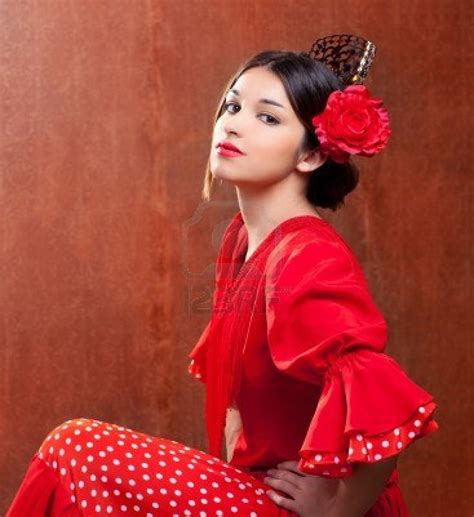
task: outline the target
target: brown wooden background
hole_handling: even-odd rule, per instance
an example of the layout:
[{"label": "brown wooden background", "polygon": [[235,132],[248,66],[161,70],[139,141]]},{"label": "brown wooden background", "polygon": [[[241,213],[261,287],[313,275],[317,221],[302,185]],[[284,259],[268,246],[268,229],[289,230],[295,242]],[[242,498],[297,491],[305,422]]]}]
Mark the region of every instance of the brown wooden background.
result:
[{"label": "brown wooden background", "polygon": [[210,205],[201,204],[200,189],[210,142],[212,117],[221,88],[243,59],[264,48],[308,49],[315,38],[345,32],[363,35],[379,47],[367,86],[385,102],[391,114],[393,137],[387,150],[371,160],[361,159],[362,181],[341,213],[321,213],[347,238],[363,264],[375,297],[388,320],[390,333],[389,351],[416,381],[437,396],[440,431],[410,448],[400,459],[401,484],[414,516],[469,516],[473,515],[471,421],[472,325],[469,321],[471,297],[472,111],[471,107],[473,3],[467,0],[297,2],[257,0],[56,1],[4,0],[0,5],[0,444],[0,513],[4,513],[19,484],[31,456],[49,430],[67,419],[83,416],[119,423],[151,434],[165,436],[202,448],[206,446],[202,416],[203,386],[186,373],[187,355],[208,319],[213,265],[221,231],[236,208],[233,190],[225,186]]}]

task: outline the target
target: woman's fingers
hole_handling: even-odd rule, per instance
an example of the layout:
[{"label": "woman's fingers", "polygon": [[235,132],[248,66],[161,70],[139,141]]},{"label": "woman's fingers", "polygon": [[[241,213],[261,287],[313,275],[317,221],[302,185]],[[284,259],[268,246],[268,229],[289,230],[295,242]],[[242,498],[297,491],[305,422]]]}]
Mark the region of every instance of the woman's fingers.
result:
[{"label": "woman's fingers", "polygon": [[279,494],[272,490],[268,490],[266,493],[270,499],[280,506],[297,514],[297,506],[296,502],[292,499],[290,499]]},{"label": "woman's fingers", "polygon": [[288,471],[280,470],[271,470],[267,472],[270,475],[264,478],[264,482],[265,482],[293,496],[299,489],[297,477],[294,473]]},{"label": "woman's fingers", "polygon": [[278,469],[282,469],[287,470],[293,472],[301,477],[305,477],[305,474],[299,471],[297,467],[298,465],[298,461],[294,461],[292,460],[290,461],[285,461],[277,465]]}]

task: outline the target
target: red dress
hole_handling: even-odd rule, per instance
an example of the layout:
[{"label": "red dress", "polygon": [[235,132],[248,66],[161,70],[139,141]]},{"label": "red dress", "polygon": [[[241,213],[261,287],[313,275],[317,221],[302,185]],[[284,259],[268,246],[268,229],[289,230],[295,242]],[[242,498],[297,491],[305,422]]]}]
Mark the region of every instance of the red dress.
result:
[{"label": "red dress", "polygon": [[[351,476],[353,463],[372,463],[401,452],[416,440],[438,429],[433,417],[436,406],[431,395],[411,381],[395,361],[383,352],[388,338],[386,322],[371,298],[362,270],[348,246],[328,223],[314,216],[299,216],[288,219],[272,230],[244,264],[249,238],[240,212],[235,213],[225,232],[218,255],[212,317],[190,355],[189,371],[206,384],[206,418],[210,455],[162,437],[155,437],[113,424],[85,418],[66,421],[51,431],[33,457],[7,516],[153,515],[209,515],[286,516],[295,515],[274,504],[264,492],[270,487],[262,481],[266,470],[285,460],[299,460],[299,470],[309,474],[331,477]],[[394,470],[387,484],[367,517],[408,516]],[[220,459],[226,409],[233,400],[241,414],[242,426],[230,463]]]}]

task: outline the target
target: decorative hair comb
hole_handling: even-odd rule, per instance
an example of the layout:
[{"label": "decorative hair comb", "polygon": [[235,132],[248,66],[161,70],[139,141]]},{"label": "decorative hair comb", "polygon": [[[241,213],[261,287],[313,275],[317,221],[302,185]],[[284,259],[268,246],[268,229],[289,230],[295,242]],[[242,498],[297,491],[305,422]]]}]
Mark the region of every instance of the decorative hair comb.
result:
[{"label": "decorative hair comb", "polygon": [[322,62],[328,66],[344,85],[363,84],[367,76],[368,71],[374,59],[376,52],[376,46],[370,41],[358,36],[346,34],[337,34],[317,39],[313,44],[310,51],[303,53],[314,59]]}]

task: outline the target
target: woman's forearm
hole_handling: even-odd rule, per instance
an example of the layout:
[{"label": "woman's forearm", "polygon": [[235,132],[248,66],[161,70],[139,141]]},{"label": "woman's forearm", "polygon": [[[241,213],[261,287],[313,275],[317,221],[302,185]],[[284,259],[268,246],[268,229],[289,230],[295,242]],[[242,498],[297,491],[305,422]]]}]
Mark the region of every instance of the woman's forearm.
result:
[{"label": "woman's forearm", "polygon": [[356,464],[352,475],[339,481],[336,498],[335,497],[334,514],[332,511],[330,517],[362,517],[375,503],[379,495],[383,489],[396,465],[397,456],[372,464]]}]

